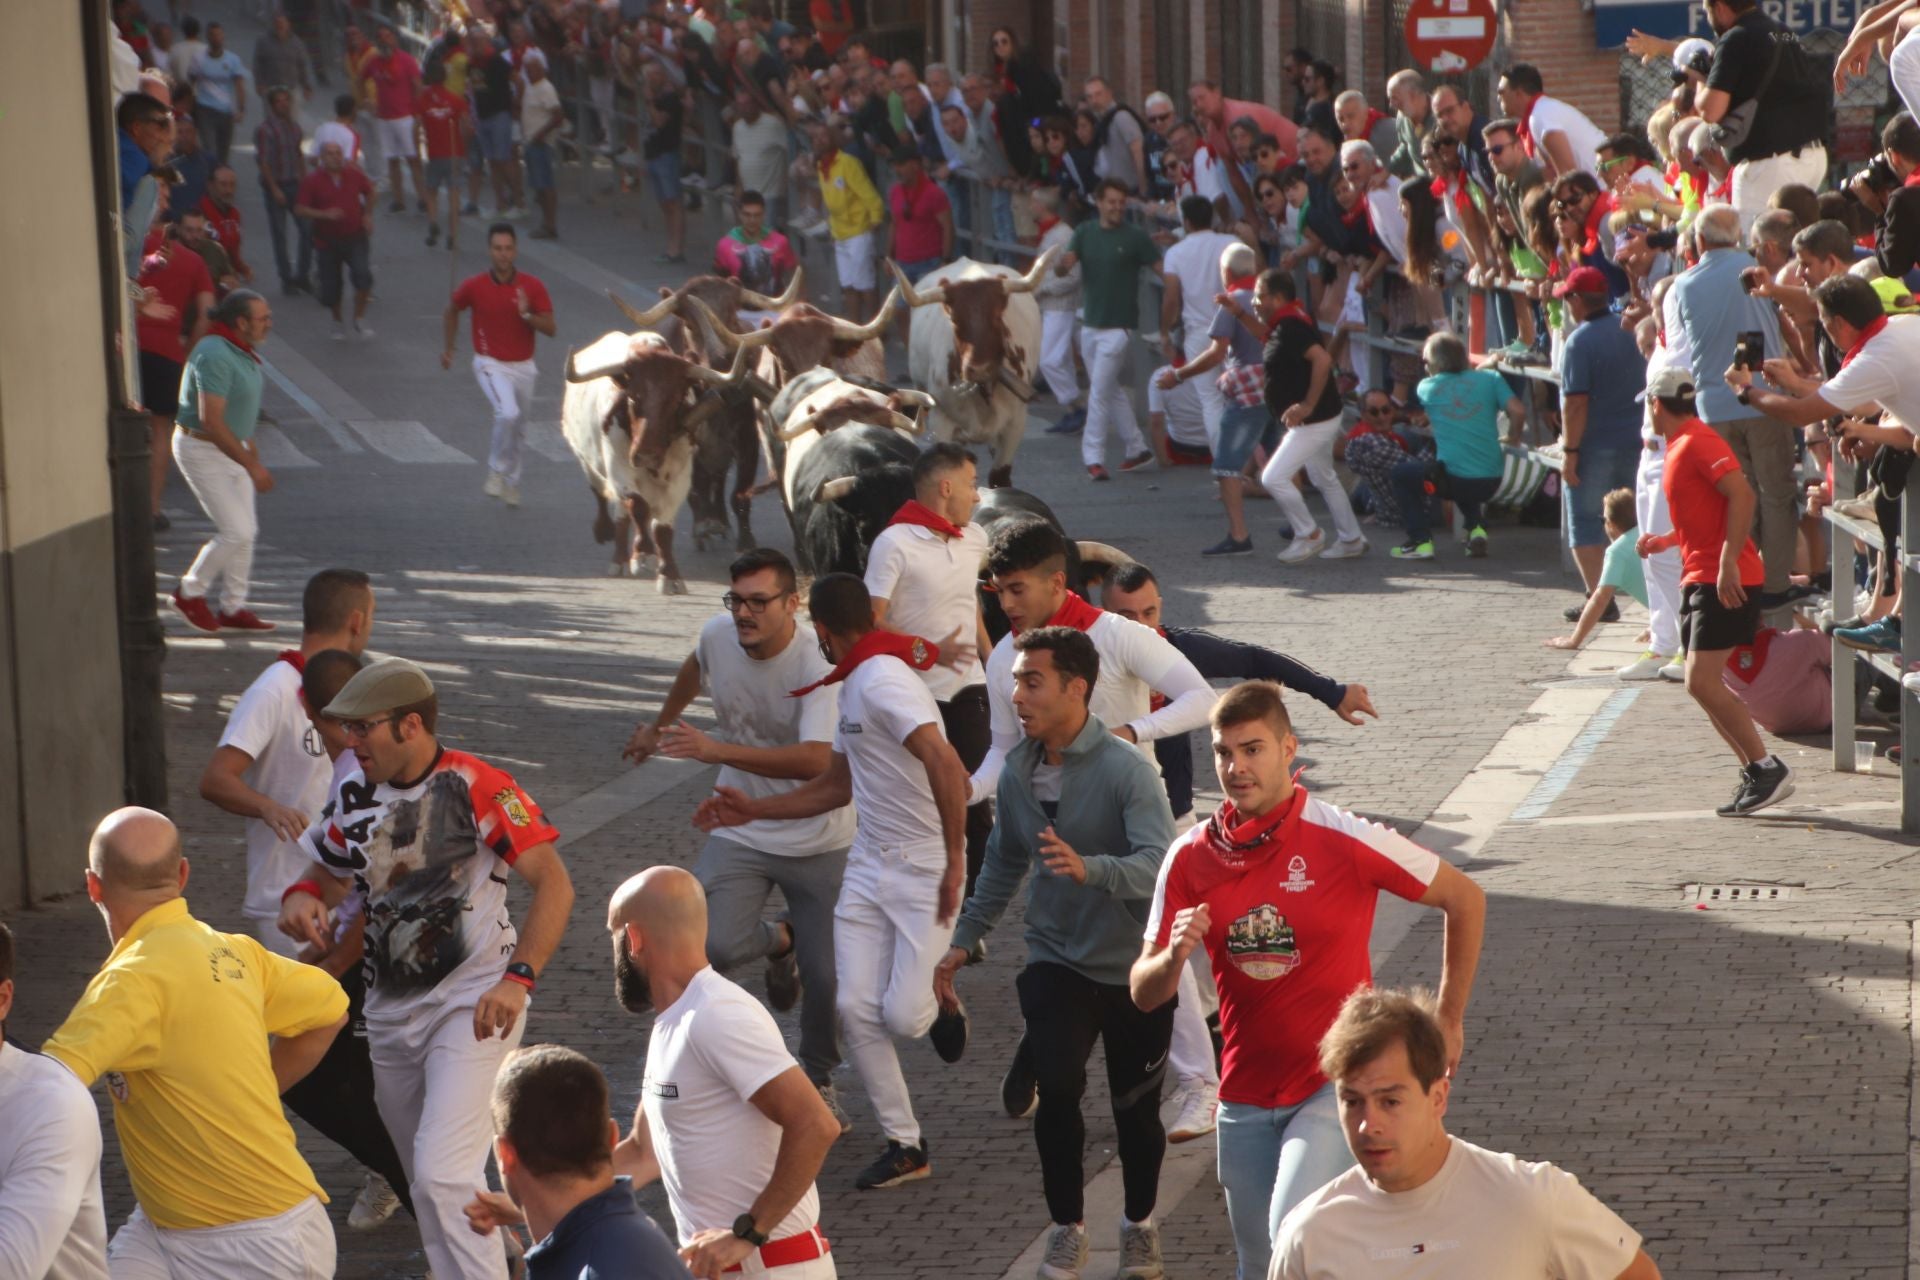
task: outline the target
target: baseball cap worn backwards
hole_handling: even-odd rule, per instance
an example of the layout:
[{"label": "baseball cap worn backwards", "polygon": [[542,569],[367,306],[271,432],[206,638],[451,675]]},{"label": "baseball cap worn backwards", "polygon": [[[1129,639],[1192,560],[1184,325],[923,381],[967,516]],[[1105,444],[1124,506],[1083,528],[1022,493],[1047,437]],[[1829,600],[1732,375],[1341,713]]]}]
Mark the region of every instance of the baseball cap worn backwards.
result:
[{"label": "baseball cap worn backwards", "polygon": [[324,714],[337,719],[360,719],[424,701],[436,693],[431,680],[419,666],[402,658],[387,658],[373,662],[356,673],[324,709]]}]

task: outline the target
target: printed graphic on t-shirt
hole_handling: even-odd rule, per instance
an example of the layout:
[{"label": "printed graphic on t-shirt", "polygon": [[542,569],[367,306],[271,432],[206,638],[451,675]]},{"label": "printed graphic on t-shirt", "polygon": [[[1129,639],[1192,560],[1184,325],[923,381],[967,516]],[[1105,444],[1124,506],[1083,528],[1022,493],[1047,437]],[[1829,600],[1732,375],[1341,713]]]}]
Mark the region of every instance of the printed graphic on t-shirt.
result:
[{"label": "printed graphic on t-shirt", "polygon": [[738,250],[738,266],[737,277],[743,287],[759,292],[772,292],[774,273],[772,256],[764,244],[742,245]]},{"label": "printed graphic on t-shirt", "polygon": [[1226,931],[1226,948],[1231,961],[1239,971],[1252,978],[1264,981],[1280,978],[1294,970],[1300,962],[1294,929],[1272,903],[1266,903],[1254,908],[1233,921]]}]

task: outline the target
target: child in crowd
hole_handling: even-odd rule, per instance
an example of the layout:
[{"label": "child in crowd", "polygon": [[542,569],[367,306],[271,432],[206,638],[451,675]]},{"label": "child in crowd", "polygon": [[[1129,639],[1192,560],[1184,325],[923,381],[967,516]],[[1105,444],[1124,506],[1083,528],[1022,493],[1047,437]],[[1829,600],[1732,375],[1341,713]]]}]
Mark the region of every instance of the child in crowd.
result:
[{"label": "child in crowd", "polygon": [[1634,545],[1638,536],[1635,490],[1622,487],[1609,492],[1603,501],[1603,522],[1609,542],[1604,557],[1600,581],[1588,599],[1572,633],[1543,641],[1547,647],[1569,650],[1579,649],[1589,637],[1619,592],[1624,592],[1644,607],[1649,604],[1643,565]]}]

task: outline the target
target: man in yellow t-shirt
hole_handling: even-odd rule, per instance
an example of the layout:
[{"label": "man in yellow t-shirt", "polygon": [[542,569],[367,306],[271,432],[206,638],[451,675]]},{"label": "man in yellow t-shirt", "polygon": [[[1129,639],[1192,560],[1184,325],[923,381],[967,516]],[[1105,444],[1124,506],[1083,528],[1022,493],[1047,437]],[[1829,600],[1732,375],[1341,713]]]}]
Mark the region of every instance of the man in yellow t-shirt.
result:
[{"label": "man in yellow t-shirt", "polygon": [[138,1206],[108,1246],[114,1276],[212,1280],[269,1275],[292,1280],[333,1276],[336,1250],[323,1193],[297,1148],[278,1095],[317,1064],[347,1019],[347,996],[325,971],[274,955],[250,936],[223,934],[194,919],[182,894],[189,874],[177,831],[165,815],[126,807],[103,819],[89,844],[88,893],[105,917],[114,950],[43,1052],[67,1065],[88,1087],[104,1076],[113,1097],[116,1126]]}]

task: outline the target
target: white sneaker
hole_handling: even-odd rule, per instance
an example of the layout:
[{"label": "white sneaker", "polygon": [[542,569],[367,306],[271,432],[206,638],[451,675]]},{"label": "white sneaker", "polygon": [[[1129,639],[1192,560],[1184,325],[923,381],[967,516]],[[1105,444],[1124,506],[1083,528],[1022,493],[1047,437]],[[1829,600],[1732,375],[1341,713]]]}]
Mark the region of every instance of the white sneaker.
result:
[{"label": "white sneaker", "polygon": [[1365,555],[1370,549],[1370,545],[1365,536],[1350,540],[1339,540],[1322,552],[1322,558],[1335,559],[1354,558]]},{"label": "white sneaker", "polygon": [[483,487],[484,494],[491,497],[499,498],[504,496],[506,486],[501,474],[490,470],[488,477]]},{"label": "white sneaker", "polygon": [[1126,1222],[1123,1216],[1120,1233],[1120,1265],[1116,1274],[1117,1280],[1164,1280],[1165,1275],[1158,1225],[1151,1222],[1136,1224]]},{"label": "white sneaker", "polygon": [[521,496],[518,486],[504,483],[502,497],[505,505],[511,508],[518,508],[521,504]]},{"label": "white sneaker", "polygon": [[1182,1082],[1182,1087],[1175,1095],[1178,1105],[1175,1121],[1167,1128],[1167,1141],[1175,1144],[1188,1142],[1215,1131],[1217,1127],[1217,1085],[1196,1079],[1190,1082]]},{"label": "white sneaker", "polygon": [[400,1206],[399,1198],[387,1180],[377,1174],[370,1174],[351,1207],[348,1218],[348,1226],[355,1230],[370,1230],[391,1218]]},{"label": "white sneaker", "polygon": [[1049,1231],[1046,1253],[1037,1270],[1039,1280],[1079,1280],[1088,1259],[1088,1243],[1084,1226],[1077,1224],[1056,1224]]},{"label": "white sneaker", "polygon": [[1684,659],[1677,655],[1658,671],[1658,675],[1661,680],[1677,683],[1683,683],[1685,679]]},{"label": "white sneaker", "polygon": [[1317,530],[1310,537],[1294,537],[1285,549],[1278,553],[1277,560],[1284,564],[1293,564],[1302,563],[1322,554],[1327,545],[1323,531]]},{"label": "white sneaker", "polygon": [[339,321],[335,321],[332,327],[331,334],[332,341],[343,342],[347,340],[347,331],[344,324]]},{"label": "white sneaker", "polygon": [[1902,687],[1907,690],[1920,692],[1920,668],[1906,673],[1901,679]]},{"label": "white sneaker", "polygon": [[356,321],[354,325],[355,336],[362,342],[371,341],[375,336],[375,330],[361,322]]},{"label": "white sneaker", "polygon": [[1650,681],[1658,678],[1662,669],[1674,661],[1671,657],[1648,650],[1633,662],[1617,668],[1616,673],[1621,679],[1631,681]]}]

